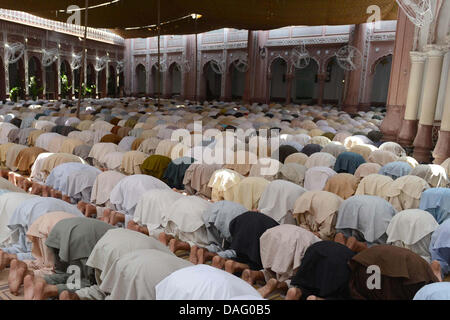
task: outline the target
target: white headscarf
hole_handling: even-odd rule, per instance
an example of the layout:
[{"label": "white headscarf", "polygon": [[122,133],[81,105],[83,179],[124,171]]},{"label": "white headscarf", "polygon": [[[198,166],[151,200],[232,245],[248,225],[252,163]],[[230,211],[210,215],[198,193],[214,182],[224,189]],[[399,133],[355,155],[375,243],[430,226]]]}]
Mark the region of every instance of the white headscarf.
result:
[{"label": "white headscarf", "polygon": [[156,300],[223,300],[236,299],[239,297],[254,297],[259,300],[261,296],[256,289],[243,280],[225,271],[203,264],[202,264],[181,269],[173,273],[162,281],[156,287]]}]

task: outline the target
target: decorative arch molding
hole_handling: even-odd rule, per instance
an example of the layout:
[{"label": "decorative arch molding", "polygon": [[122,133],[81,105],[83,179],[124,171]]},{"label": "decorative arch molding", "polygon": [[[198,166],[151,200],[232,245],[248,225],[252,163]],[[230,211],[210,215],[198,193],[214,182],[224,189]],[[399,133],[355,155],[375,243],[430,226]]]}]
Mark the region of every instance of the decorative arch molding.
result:
[{"label": "decorative arch molding", "polygon": [[289,68],[289,63],[287,59],[280,54],[276,54],[278,55],[275,55],[268,61],[267,76],[268,79],[271,79],[272,75],[272,66],[274,62],[278,59],[279,59],[283,60],[286,64],[286,72],[288,72],[289,71],[288,66]]},{"label": "decorative arch molding", "polygon": [[167,63],[169,67],[174,63],[181,65],[182,57],[182,53],[178,53],[176,54],[168,54],[167,57]]},{"label": "decorative arch molding", "polygon": [[[313,61],[317,64],[318,72],[319,73],[320,73],[320,69],[322,64],[321,61],[324,61],[319,58],[320,57],[314,56],[310,56],[311,61]],[[289,75],[293,76],[295,72],[295,68],[293,63],[290,58],[288,62],[288,69]]]},{"label": "decorative arch molding", "polygon": [[322,59],[323,62],[320,67],[320,73],[325,73],[327,68],[329,64],[335,57],[335,52],[334,52],[330,54],[329,54]]},{"label": "decorative arch molding", "polygon": [[141,63],[138,63],[135,68],[135,70],[138,70],[139,66],[142,66],[143,67],[145,71],[147,71],[146,68],[145,64]]},{"label": "decorative arch molding", "polygon": [[248,54],[247,51],[243,51],[239,50],[240,51],[233,51],[228,53],[227,60],[227,67],[228,71],[229,69],[236,60],[247,58]]},{"label": "decorative arch molding", "polygon": [[372,76],[375,74],[376,66],[384,59],[390,56],[394,56],[393,55],[392,53],[382,53],[377,57],[375,58],[370,67],[369,71],[369,75]]},{"label": "decorative arch molding", "polygon": [[209,62],[214,61],[219,62],[223,60],[223,55],[221,51],[220,53],[212,54],[202,55],[202,62],[200,67],[200,71],[202,74],[205,70],[205,67]]},{"label": "decorative arch molding", "polygon": [[42,59],[42,53],[38,52],[32,51],[27,50],[27,52],[28,60],[29,60],[34,57],[35,58],[39,60],[40,62]]},{"label": "decorative arch molding", "polygon": [[142,64],[147,70],[148,65],[147,60],[145,55],[141,55],[143,56],[134,56],[134,61],[133,61],[135,66],[140,65],[138,64]]},{"label": "decorative arch molding", "polygon": [[168,69],[169,70],[173,70],[171,69],[175,66],[178,66],[180,71],[181,69],[181,64],[177,61],[173,61],[169,64]]}]

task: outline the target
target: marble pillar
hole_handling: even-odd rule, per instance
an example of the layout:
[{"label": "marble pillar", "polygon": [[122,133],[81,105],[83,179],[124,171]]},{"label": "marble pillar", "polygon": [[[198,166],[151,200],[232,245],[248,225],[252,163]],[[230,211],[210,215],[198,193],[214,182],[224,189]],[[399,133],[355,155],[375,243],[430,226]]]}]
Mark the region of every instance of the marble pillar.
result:
[{"label": "marble pillar", "polygon": [[445,92],[444,108],[443,111],[441,124],[438,141],[433,152],[434,163],[439,164],[446,160],[446,159],[450,157],[450,72],[448,72],[446,89]]},{"label": "marble pillar", "polygon": [[402,10],[399,10],[397,22],[396,35],[391,71],[388,94],[387,103],[386,107],[387,111],[386,115],[380,127],[384,141],[397,141],[397,137],[399,132],[404,115],[408,91],[411,64],[409,52],[413,49],[415,26],[409,20]]},{"label": "marble pillar", "polygon": [[421,93],[423,79],[423,75],[426,58],[426,54],[422,52],[417,52],[410,52],[411,64],[410,78],[409,82],[407,99],[406,103],[405,114],[398,137],[398,142],[403,145],[411,147],[417,132],[419,101]]},{"label": "marble pillar", "polygon": [[[349,72],[346,81],[346,89],[345,96],[343,104],[343,110],[349,113],[357,113],[359,105],[359,96],[361,81],[362,68],[360,68]],[[353,38],[350,44],[355,47],[361,52],[364,52],[365,35],[367,26],[366,24],[359,24],[355,26]]]},{"label": "marble pillar", "polygon": [[295,71],[291,71],[293,72],[287,74],[286,76],[287,80],[286,97],[286,104],[290,104],[292,99],[292,91],[293,83],[295,76]]},{"label": "marble pillar", "polygon": [[421,110],[420,115],[418,131],[413,143],[414,149],[414,156],[418,162],[430,162],[432,143],[432,130],[434,121],[439,88],[440,78],[444,55],[444,51],[433,48],[427,52],[427,63],[424,76],[422,94],[420,102],[420,106]]},{"label": "marble pillar", "polygon": [[321,106],[323,105],[324,93],[325,83],[327,76],[327,74],[326,73],[322,73],[317,75],[318,83],[318,98],[317,105]]}]

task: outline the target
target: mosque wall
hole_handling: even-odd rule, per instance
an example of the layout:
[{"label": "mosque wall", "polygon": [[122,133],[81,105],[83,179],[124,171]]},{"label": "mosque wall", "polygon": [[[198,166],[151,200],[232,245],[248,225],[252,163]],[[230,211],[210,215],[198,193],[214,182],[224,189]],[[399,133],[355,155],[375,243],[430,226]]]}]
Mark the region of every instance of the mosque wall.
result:
[{"label": "mosque wall", "polygon": [[[2,69],[0,73],[0,99],[4,99],[9,96],[10,89],[17,85],[21,88],[21,98],[28,98],[30,94],[29,89],[30,76],[36,76],[39,85],[43,89],[40,96],[50,99],[56,99],[60,97],[62,92],[60,77],[65,73],[71,86],[69,98],[76,92],[73,84],[79,70],[73,70],[70,66],[73,61],[73,55],[82,53],[82,42],[83,30],[78,26],[52,22],[25,13],[0,9],[0,55],[2,59],[0,65]],[[109,60],[104,69],[98,72],[94,70],[93,81],[97,86],[96,95],[102,97],[108,94],[108,79],[113,78],[116,82],[116,63],[124,58],[125,44],[123,39],[109,32],[103,30],[89,29],[88,36],[85,75],[89,65],[95,66],[98,57],[107,56]],[[15,64],[8,64],[4,62],[5,46],[20,43],[25,46],[24,54]],[[54,61],[48,68],[42,65],[43,49],[49,50],[53,49],[58,51]],[[119,88],[116,88],[115,93],[119,95]]]},{"label": "mosque wall", "polygon": [[[390,75],[385,70],[378,76],[375,66],[383,58],[393,54],[395,37],[396,21],[382,21],[379,29],[374,28],[371,24],[364,25],[359,48],[363,56],[361,70],[354,72],[344,71],[333,59],[337,50],[343,46],[349,44],[355,28],[351,25],[343,26],[288,27],[269,31],[252,31],[229,29],[221,29],[197,35],[197,59],[195,59],[195,35],[161,37],[161,59],[163,83],[171,83],[173,74],[168,71],[170,64],[175,61],[180,65],[182,93],[175,96],[169,89],[164,92],[164,97],[178,96],[183,99],[194,100],[203,100],[212,95],[211,86],[215,86],[213,96],[223,101],[240,100],[241,95],[245,101],[267,103],[271,101],[304,103],[329,103],[343,105],[344,97],[353,94],[356,108],[383,102],[375,95],[377,101],[372,101],[372,87],[385,87]],[[126,72],[131,75],[126,85],[126,93],[130,95],[136,94],[137,77],[132,75],[139,61],[148,61],[146,68],[147,73],[151,73],[150,63],[157,63],[157,38],[126,40],[126,51],[131,59]],[[293,62],[293,48],[299,48],[303,43],[310,54],[310,66],[304,69],[295,69]],[[248,62],[248,69],[241,70],[246,76],[235,71],[240,59]],[[357,80],[357,86],[349,91],[345,82],[352,76]],[[149,76],[147,86],[152,89],[152,80]],[[376,84],[373,80],[385,83]],[[220,88],[216,87],[220,81]],[[150,88],[147,93],[152,94]],[[214,65],[211,69],[211,60]]]},{"label": "mosque wall", "polygon": [[445,0],[431,0],[431,12],[425,17],[432,17],[414,25],[401,9],[398,14],[396,37],[390,78],[387,109],[387,113],[380,128],[383,133],[385,140],[397,141],[413,152],[414,158],[421,162],[428,162],[432,160],[439,164],[450,156],[450,100],[449,79],[450,17],[449,2]]}]

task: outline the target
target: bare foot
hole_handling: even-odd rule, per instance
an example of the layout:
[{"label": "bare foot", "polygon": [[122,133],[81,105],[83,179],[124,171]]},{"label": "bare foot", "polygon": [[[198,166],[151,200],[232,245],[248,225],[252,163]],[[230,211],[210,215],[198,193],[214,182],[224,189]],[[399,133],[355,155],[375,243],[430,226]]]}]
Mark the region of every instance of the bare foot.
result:
[{"label": "bare foot", "polygon": [[158,237],[158,240],[165,245],[168,246],[169,243],[171,239],[174,239],[174,237],[166,234],[167,233],[161,232]]},{"label": "bare foot", "polygon": [[23,182],[24,184],[25,177],[24,177],[20,175],[16,174],[15,178],[16,186],[19,186],[17,187],[22,188]]},{"label": "bare foot", "polygon": [[300,300],[300,299],[302,295],[302,291],[298,288],[290,288],[287,292],[285,299],[286,300]]},{"label": "bare foot", "polygon": [[18,259],[13,259],[10,264],[10,270],[8,278],[9,289],[12,294],[14,295],[18,295],[19,289],[23,282],[24,278],[28,273],[27,274],[28,269],[26,264],[22,261],[16,260]]},{"label": "bare foot", "polygon": [[198,264],[203,264],[212,259],[216,256],[216,253],[209,252],[209,251],[203,248],[199,248],[197,252],[197,256]]},{"label": "bare foot", "polygon": [[273,292],[278,289],[282,289],[283,291],[288,289],[287,284],[284,282],[280,282],[273,278],[269,280],[265,286],[259,289],[258,290],[258,291],[264,299],[265,298],[271,294]]},{"label": "bare foot", "polygon": [[34,295],[34,276],[28,275],[24,277],[24,299],[27,300],[32,300]]},{"label": "bare foot", "polygon": [[211,266],[212,266],[219,269],[223,269],[225,265],[226,259],[221,257],[222,256],[217,255],[212,259],[212,263]]},{"label": "bare foot", "polygon": [[40,184],[36,182],[33,182],[32,185],[31,194],[36,195],[42,195],[43,191],[43,186]]},{"label": "bare foot", "polygon": [[314,295],[311,295],[307,297],[307,300],[314,300],[318,301],[325,300],[325,299],[318,297]]},{"label": "bare foot", "polygon": [[4,252],[5,251],[0,250],[0,271],[4,270],[6,267],[10,266],[10,262],[14,259],[17,259],[17,256],[13,254],[9,254]]},{"label": "bare foot", "polygon": [[86,202],[80,201],[77,204],[77,206],[78,210],[82,212],[83,213],[85,213],[86,208],[87,204]]},{"label": "bare foot", "polygon": [[248,265],[234,261],[235,260],[227,260],[225,263],[225,271],[233,274],[237,272],[240,272],[250,268]]},{"label": "bare foot", "polygon": [[139,224],[138,224],[132,220],[130,220],[127,225],[127,229],[132,230],[138,232],[139,232],[139,226],[140,228]]},{"label": "bare foot", "polygon": [[85,208],[85,212],[84,212],[86,217],[91,217],[97,214],[97,208],[96,206],[91,204],[87,204]]},{"label": "bare foot", "polygon": [[260,280],[263,281],[265,280],[264,273],[261,271],[256,271],[248,269],[245,269],[242,274],[241,278],[245,281],[251,285],[253,285],[258,281]]},{"label": "bare foot", "polygon": [[174,253],[179,250],[184,250],[189,251],[190,249],[190,245],[187,243],[174,238],[169,241],[169,249]]},{"label": "bare foot", "polygon": [[17,182],[16,177],[17,175],[13,172],[9,172],[8,176],[8,180],[16,186],[17,186]]},{"label": "bare foot", "polygon": [[125,215],[121,213],[114,211],[112,211],[110,216],[109,223],[110,224],[114,226],[118,224],[120,222],[125,223]]},{"label": "bare foot", "polygon": [[70,197],[66,195],[62,195],[62,200],[70,204],[72,203],[71,200],[71,198]]},{"label": "bare foot", "polygon": [[430,266],[437,279],[438,279],[440,283],[441,282],[444,280],[442,278],[441,267],[440,263],[436,260],[435,260],[430,263]]},{"label": "bare foot", "polygon": [[59,191],[55,189],[50,189],[50,196],[54,198],[61,199],[62,197],[62,193]]},{"label": "bare foot", "polygon": [[1,177],[2,177],[7,180],[9,179],[9,170],[3,169],[1,170],[0,171]]},{"label": "bare foot", "polygon": [[37,277],[36,276],[34,283],[34,287],[33,300],[45,300],[52,297],[57,297],[58,295],[58,291],[56,286],[47,284],[45,280],[43,278]]},{"label": "bare foot", "polygon": [[24,180],[21,187],[24,191],[28,192],[32,187],[33,183],[29,180],[28,179],[24,179]]},{"label": "bare foot", "polygon": [[42,188],[42,196],[45,197],[50,197],[50,187],[43,185]]},{"label": "bare foot", "polygon": [[61,294],[59,296],[59,300],[80,300],[79,296],[75,293],[72,293],[66,290],[66,291],[61,292]]},{"label": "bare foot", "polygon": [[196,245],[192,246],[190,250],[189,261],[194,264],[198,264],[198,260],[197,253],[199,249]]},{"label": "bare foot", "polygon": [[149,236],[149,231],[147,227],[145,226],[139,226],[139,230],[138,231],[144,234]]},{"label": "bare foot", "polygon": [[354,237],[349,237],[347,241],[346,246],[351,250],[358,253],[368,248],[367,244],[359,241]]},{"label": "bare foot", "polygon": [[337,233],[335,236],[334,241],[341,244],[346,245],[347,238],[346,240],[345,236],[341,233]]},{"label": "bare foot", "polygon": [[103,211],[103,215],[99,219],[104,222],[109,223],[112,211],[111,209],[107,209]]}]

